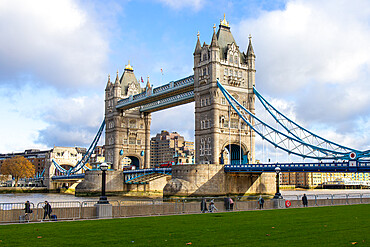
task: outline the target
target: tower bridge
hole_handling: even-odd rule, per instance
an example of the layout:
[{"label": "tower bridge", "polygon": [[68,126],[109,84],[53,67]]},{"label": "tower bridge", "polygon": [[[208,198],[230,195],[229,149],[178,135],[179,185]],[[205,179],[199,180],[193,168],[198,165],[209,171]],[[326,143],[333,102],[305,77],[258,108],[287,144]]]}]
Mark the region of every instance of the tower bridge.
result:
[{"label": "tower bridge", "polygon": [[[275,190],[274,168],[278,166],[284,171],[290,172],[305,171],[369,171],[370,151],[359,151],[327,140],[307,130],[288,118],[271,105],[255,88],[255,56],[251,36],[245,52],[240,49],[234,39],[228,23],[225,18],[220,22],[217,32],[215,25],[210,43],[201,45],[199,32],[193,55],[194,60],[193,75],[153,88],[148,78],[146,86],[142,88],[135,76],[133,67],[128,63],[121,76],[117,73],[114,83],[109,76],[105,91],[105,160],[111,164],[116,177],[125,181],[129,191],[132,185],[148,185],[152,181],[158,179],[165,183],[164,193],[168,195],[213,195],[233,193],[269,193]],[[180,165],[164,171],[152,168],[150,164],[150,135],[151,113],[195,101],[195,147],[196,153],[194,165]],[[256,164],[255,149],[255,140],[256,136],[287,153],[318,161],[313,163],[285,164]],[[273,127],[256,115],[255,110],[256,98],[277,125]],[[133,164],[139,170],[122,172],[122,162],[126,157],[130,158]],[[336,161],[341,160],[341,164],[331,164],[332,160]],[[164,178],[170,174],[173,176],[171,180]],[[144,186],[141,190],[145,191],[149,188]],[[85,167],[80,164],[78,171]],[[72,168],[72,173],[78,168]],[[87,178],[90,173],[86,170]],[[96,177],[91,181],[98,181]]]}]

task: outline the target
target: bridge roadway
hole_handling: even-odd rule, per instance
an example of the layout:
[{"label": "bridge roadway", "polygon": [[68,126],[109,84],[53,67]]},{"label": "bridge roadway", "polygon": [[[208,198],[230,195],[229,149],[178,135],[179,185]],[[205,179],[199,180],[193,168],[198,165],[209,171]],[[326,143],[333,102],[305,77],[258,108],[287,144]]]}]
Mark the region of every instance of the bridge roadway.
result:
[{"label": "bridge roadway", "polygon": [[[247,172],[250,173],[275,172],[275,167],[280,167],[281,172],[370,172],[370,161],[354,163],[348,162],[337,162],[315,163],[281,163],[259,164],[224,165],[224,172],[239,173]],[[142,184],[166,175],[171,175],[172,171],[172,168],[151,168],[149,169],[125,170],[123,173],[125,179],[125,183],[136,184]],[[85,174],[75,174],[59,176],[53,176],[52,181],[67,181],[83,179]]]},{"label": "bridge roadway", "polygon": [[140,107],[140,112],[153,112],[183,104],[189,103],[194,101],[194,76],[192,75],[185,78],[175,81],[169,83],[156,88],[152,88],[142,93],[136,95],[132,95],[127,98],[118,101],[116,108],[121,110],[125,110],[130,109],[136,107]]},{"label": "bridge roadway", "polygon": [[224,171],[227,172],[275,172],[275,168],[278,167],[281,169],[281,172],[370,172],[370,162],[357,162],[352,163],[347,161],[343,162],[337,162],[315,163],[287,163],[253,164],[229,165],[224,165]]}]

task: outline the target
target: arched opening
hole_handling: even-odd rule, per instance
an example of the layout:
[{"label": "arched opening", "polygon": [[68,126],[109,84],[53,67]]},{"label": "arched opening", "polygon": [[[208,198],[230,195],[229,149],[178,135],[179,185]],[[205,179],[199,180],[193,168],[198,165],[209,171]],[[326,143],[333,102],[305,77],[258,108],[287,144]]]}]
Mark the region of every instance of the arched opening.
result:
[{"label": "arched opening", "polygon": [[[228,163],[232,165],[247,164],[249,163],[248,154],[247,152],[246,155],[242,147],[236,144],[230,144],[232,145],[228,145],[224,148],[227,150],[227,153],[224,153],[224,157],[225,155],[227,156],[223,158],[226,160],[229,160],[229,156],[231,160],[226,163]],[[231,149],[231,155],[229,155],[230,151],[229,149]]]},{"label": "arched opening", "polygon": [[129,167],[131,169],[139,169],[140,167],[140,162],[138,158],[134,156],[126,156],[122,158],[121,163],[122,169],[127,169]]}]

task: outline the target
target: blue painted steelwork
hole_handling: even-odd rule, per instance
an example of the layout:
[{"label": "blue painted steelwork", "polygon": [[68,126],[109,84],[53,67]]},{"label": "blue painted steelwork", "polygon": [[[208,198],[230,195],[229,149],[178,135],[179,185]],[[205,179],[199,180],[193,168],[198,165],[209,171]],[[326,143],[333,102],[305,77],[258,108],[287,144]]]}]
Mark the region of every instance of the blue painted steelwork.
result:
[{"label": "blue painted steelwork", "polygon": [[[345,152],[322,147],[313,145],[295,137],[290,134],[291,133],[286,134],[270,126],[258,118],[250,112],[233,97],[231,95],[217,80],[217,84],[219,88],[223,94],[230,105],[243,121],[260,136],[262,137],[262,139],[267,141],[275,147],[281,149],[287,153],[296,155],[305,158],[309,158],[319,160],[327,159],[344,160],[351,160],[350,155],[352,152],[345,151]],[[369,152],[366,157],[365,152],[362,152],[362,158],[370,158]]]},{"label": "blue painted steelwork", "polygon": [[347,147],[333,142],[319,136],[304,128],[293,121],[287,117],[270,104],[254,87],[254,92],[257,98],[268,112],[275,120],[278,123],[290,134],[295,138],[303,141],[312,145],[326,149],[335,150],[339,150],[344,153],[354,152],[358,158],[365,157],[367,156],[363,154],[370,151],[370,150],[364,152]]},{"label": "blue painted steelwork", "polygon": [[86,165],[91,156],[91,155],[95,149],[98,142],[101,136],[105,126],[105,121],[104,119],[94,139],[89,148],[86,152],[81,160],[73,167],[68,170],[67,170],[62,167],[53,159],[52,158],[52,162],[55,166],[58,171],[62,173],[67,175],[74,174],[78,172],[82,169],[86,171],[86,170],[90,170],[89,169]]},{"label": "blue painted steelwork", "polygon": [[[146,91],[136,95],[132,95],[124,99],[118,101],[116,108],[119,109],[127,107],[133,105],[131,107],[140,106],[140,111],[147,111],[157,105],[151,105],[151,103],[171,97],[171,96],[165,97],[170,93],[174,91],[180,91],[176,96],[180,95],[187,92],[194,92],[188,88],[194,86],[194,76],[192,75],[185,78],[175,81],[173,81],[167,84],[160,86],[156,88],[151,88]],[[182,99],[183,101],[187,97],[194,98],[194,95],[191,96],[186,94]],[[165,103],[170,103],[168,101],[164,102]],[[177,100],[174,97],[173,100]],[[147,108],[143,108],[144,105]]]},{"label": "blue painted steelwork", "polygon": [[162,174],[171,175],[172,171],[172,168],[151,168],[147,169],[129,170],[122,171],[125,179],[125,183],[130,183],[130,181],[131,181],[138,178],[147,176],[153,174]]},{"label": "blue painted steelwork", "polygon": [[162,107],[168,106],[172,104],[190,100],[193,100],[194,98],[194,91],[189,91],[191,92],[187,92],[179,94],[163,99],[146,104],[142,106],[140,106],[140,111],[142,112],[146,112],[155,110],[159,108],[164,108]]},{"label": "blue painted steelwork", "polygon": [[72,174],[64,175],[56,176],[52,176],[52,180],[69,180],[82,179],[86,176],[85,175],[84,173],[80,173],[78,174]]},{"label": "blue painted steelwork", "polygon": [[281,169],[281,172],[370,172],[370,162],[359,162],[352,164],[347,161],[343,162],[337,162],[315,163],[287,163],[265,164],[256,164],[234,165],[224,165],[224,171],[227,172],[275,172],[275,168],[278,167]]}]

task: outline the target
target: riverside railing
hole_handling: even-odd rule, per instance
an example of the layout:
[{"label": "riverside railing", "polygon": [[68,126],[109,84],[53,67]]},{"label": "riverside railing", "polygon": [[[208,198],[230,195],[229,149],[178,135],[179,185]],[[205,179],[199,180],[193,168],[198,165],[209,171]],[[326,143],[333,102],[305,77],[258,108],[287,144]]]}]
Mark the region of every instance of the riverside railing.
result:
[{"label": "riverside railing", "polygon": [[[136,199],[130,198],[123,200],[108,200],[112,206],[112,218],[123,217],[151,216],[164,215],[192,214],[201,212],[201,201],[205,199],[208,211],[212,200],[216,209],[215,212],[238,211],[256,210],[260,208],[258,201],[260,196],[240,196],[238,197],[231,197],[234,205],[230,205],[230,197],[206,197],[202,198],[196,197],[181,198],[141,199]],[[64,201],[60,202],[49,202],[52,208],[51,215],[56,215],[52,219],[46,218],[46,221],[61,220],[70,220],[93,219],[98,218],[95,205],[97,201]],[[0,223],[13,223],[36,222],[43,221],[44,215],[44,208],[45,203],[41,202],[35,206],[31,201],[31,210],[34,212],[25,217],[24,203],[0,203]],[[308,203],[308,207],[327,206],[361,204],[370,204],[370,191],[369,193],[335,194],[307,194]],[[264,209],[288,208],[297,208],[302,207],[302,195],[288,195],[278,201],[272,199],[272,196],[263,196],[265,202],[263,206]]]}]

